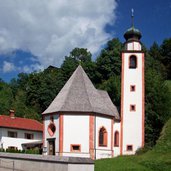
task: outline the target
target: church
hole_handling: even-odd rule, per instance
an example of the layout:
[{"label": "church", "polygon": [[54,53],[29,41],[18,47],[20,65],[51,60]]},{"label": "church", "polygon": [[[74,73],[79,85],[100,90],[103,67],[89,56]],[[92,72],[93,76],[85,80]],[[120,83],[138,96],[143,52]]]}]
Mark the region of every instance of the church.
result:
[{"label": "church", "polygon": [[144,109],[145,111],[144,102],[144,54],[140,40],[141,38],[141,32],[133,26],[125,32],[124,37],[126,40],[124,45],[124,49],[121,54],[122,61],[121,80],[121,110],[120,114],[106,91],[96,89],[81,66],[78,66],[77,68],[69,79],[59,93],[51,103],[47,109],[42,113],[43,119],[43,151],[44,155],[70,156],[75,157],[89,157],[93,159],[108,158],[115,157],[119,155],[130,155],[135,154],[136,150],[144,146]]}]

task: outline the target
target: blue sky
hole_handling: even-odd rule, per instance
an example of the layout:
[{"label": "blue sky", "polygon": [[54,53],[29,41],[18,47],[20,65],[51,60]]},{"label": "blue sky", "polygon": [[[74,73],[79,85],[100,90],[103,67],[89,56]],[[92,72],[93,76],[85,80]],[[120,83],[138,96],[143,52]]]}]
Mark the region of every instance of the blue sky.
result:
[{"label": "blue sky", "polygon": [[4,1],[0,0],[0,78],[8,82],[20,72],[31,72],[35,70],[40,70],[50,65],[60,66],[64,59],[74,47],[80,47],[87,48],[93,55],[98,54],[106,42],[114,37],[118,37],[124,43],[123,33],[131,26],[131,9],[134,8],[134,19],[135,27],[141,31],[143,36],[141,41],[149,48],[155,40],[160,45],[165,38],[171,38],[171,0],[145,0],[141,1],[135,0],[98,0],[94,1],[90,0],[79,0],[67,1],[53,0],[49,1],[45,0],[34,0],[24,1],[17,0],[13,1],[9,0]]}]

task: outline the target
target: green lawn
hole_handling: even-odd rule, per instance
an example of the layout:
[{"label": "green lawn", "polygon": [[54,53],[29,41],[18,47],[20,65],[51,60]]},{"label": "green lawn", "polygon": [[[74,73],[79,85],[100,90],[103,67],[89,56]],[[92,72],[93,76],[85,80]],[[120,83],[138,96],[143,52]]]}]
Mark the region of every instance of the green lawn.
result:
[{"label": "green lawn", "polygon": [[171,117],[170,119],[165,125],[161,133],[161,135],[157,143],[153,149],[141,155],[127,156],[123,156],[115,158],[109,159],[103,159],[95,161],[95,171],[171,171]]}]

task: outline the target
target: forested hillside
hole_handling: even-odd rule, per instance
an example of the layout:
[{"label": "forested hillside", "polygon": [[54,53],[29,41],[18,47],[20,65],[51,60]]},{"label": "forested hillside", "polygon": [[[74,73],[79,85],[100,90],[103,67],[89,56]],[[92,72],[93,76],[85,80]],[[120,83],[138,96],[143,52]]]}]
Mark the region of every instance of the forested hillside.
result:
[{"label": "forested hillside", "polygon": [[[0,79],[0,114],[8,114],[9,109],[14,109],[16,112],[16,116],[31,118],[41,120],[41,114],[47,107],[60,90],[76,68],[81,62],[81,64],[92,81],[97,88],[107,90],[112,100],[120,112],[120,108],[121,66],[121,52],[123,48],[123,44],[117,39],[110,40],[97,58],[93,62],[91,53],[86,50],[88,49],[78,48],[73,49],[68,56],[66,56],[64,61],[60,68],[50,66],[46,69],[44,71],[34,72],[30,74],[20,73],[17,78],[12,79],[9,84]],[[146,132],[145,137],[147,146],[153,146],[155,143],[164,124],[171,115],[170,108],[171,100],[170,102],[171,93],[168,88],[166,81],[171,79],[171,38],[163,41],[163,42],[160,46],[154,43],[148,51],[144,46],[145,58],[146,56],[145,65],[145,95],[146,115],[145,122]]]}]

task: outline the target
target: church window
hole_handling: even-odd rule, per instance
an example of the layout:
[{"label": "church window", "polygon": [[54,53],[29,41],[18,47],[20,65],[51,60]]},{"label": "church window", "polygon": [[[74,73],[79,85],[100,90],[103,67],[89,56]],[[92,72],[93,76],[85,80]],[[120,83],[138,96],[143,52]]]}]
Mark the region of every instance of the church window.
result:
[{"label": "church window", "polygon": [[136,111],[136,105],[130,105],[130,111]]},{"label": "church window", "polygon": [[133,146],[131,145],[127,145],[127,151],[133,151]]},{"label": "church window", "polygon": [[119,147],[119,132],[117,130],[114,135],[114,145],[115,147]]},{"label": "church window", "polygon": [[135,85],[131,85],[130,87],[130,91],[133,92],[135,91]]},{"label": "church window", "polygon": [[134,69],[137,68],[137,57],[135,55],[131,55],[133,56],[130,56],[129,61],[129,67],[130,69]]},{"label": "church window", "polygon": [[48,127],[48,132],[50,136],[53,136],[56,130],[56,128],[54,124],[55,123],[50,123]]},{"label": "church window", "polygon": [[71,144],[71,152],[80,152],[81,150],[81,145],[77,144]]},{"label": "church window", "polygon": [[107,146],[107,132],[105,128],[103,126],[99,131],[99,146]]}]

